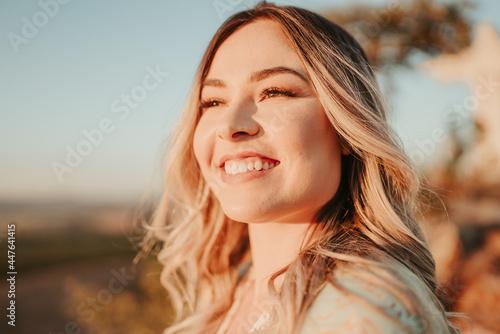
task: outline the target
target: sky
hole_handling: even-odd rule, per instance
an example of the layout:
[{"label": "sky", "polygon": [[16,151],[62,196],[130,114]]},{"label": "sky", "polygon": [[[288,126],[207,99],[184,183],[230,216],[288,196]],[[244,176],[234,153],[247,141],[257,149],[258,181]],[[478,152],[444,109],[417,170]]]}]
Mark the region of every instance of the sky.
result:
[{"label": "sky", "polygon": [[[215,31],[228,16],[251,5],[257,1],[225,0],[166,1],[27,0],[18,1],[0,0],[0,187],[0,201],[104,201],[108,202],[135,201],[149,188],[159,184],[160,162],[164,141],[180,114],[195,71],[205,48]],[[392,89],[388,101],[391,108],[391,122],[402,138],[408,153],[418,148],[418,142],[429,137],[434,128],[444,126],[442,116],[445,109],[468,95],[467,86],[459,83],[448,85],[439,84],[425,71],[398,68],[390,71]],[[490,21],[500,30],[500,0],[478,0],[476,8],[468,14],[473,22]],[[297,5],[317,12],[354,2],[346,0],[330,0],[290,1],[282,0],[275,3]],[[387,6],[395,1],[359,1],[355,2]],[[417,66],[424,58],[416,56],[411,62]]]}]

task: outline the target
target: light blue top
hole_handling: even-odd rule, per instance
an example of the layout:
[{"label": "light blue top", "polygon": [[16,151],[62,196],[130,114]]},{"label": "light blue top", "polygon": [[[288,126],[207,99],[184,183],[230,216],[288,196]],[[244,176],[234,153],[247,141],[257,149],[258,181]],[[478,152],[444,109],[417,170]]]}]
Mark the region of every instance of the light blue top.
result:
[{"label": "light blue top", "polygon": [[[376,284],[370,281],[370,275],[362,269],[357,271],[366,275],[358,275],[354,272],[348,272],[341,270],[336,270],[337,286],[327,282],[324,287],[319,293],[307,313],[301,334],[366,334],[378,333],[383,334],[402,334],[439,333],[446,332],[437,325],[427,322],[428,326],[424,326],[421,316],[409,309],[415,307],[409,299],[411,297],[403,295],[398,289],[393,288],[389,282],[382,284]],[[264,313],[253,326],[252,332],[267,328],[268,314]],[[426,305],[433,309],[434,305]]]},{"label": "light blue top", "polygon": [[349,275],[338,275],[338,283],[340,288],[328,283],[319,294],[307,313],[305,322],[301,334],[368,333],[394,334],[407,333],[415,334],[425,332],[418,316],[408,310],[394,294],[374,284]]}]

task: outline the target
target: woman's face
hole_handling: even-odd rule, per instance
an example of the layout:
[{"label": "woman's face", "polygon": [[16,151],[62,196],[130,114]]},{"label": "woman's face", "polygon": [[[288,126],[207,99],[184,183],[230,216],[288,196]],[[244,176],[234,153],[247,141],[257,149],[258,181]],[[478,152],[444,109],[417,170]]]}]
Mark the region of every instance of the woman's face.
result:
[{"label": "woman's face", "polygon": [[261,222],[309,222],[320,208],[333,197],[339,185],[341,172],[341,148],[336,134],[311,86],[307,73],[299,58],[287,42],[286,37],[277,24],[268,20],[258,20],[237,30],[221,45],[215,56],[206,79],[203,83],[201,95],[202,115],[196,128],[194,138],[194,151],[203,175],[227,216],[237,221],[252,223]]}]

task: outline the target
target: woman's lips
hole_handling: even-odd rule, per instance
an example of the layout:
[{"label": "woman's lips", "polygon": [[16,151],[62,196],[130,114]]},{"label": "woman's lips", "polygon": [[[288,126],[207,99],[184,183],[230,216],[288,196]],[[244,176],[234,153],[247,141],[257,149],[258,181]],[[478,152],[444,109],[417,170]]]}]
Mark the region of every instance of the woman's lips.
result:
[{"label": "woman's lips", "polygon": [[238,154],[240,155],[226,156],[220,166],[220,174],[222,181],[228,184],[233,184],[246,182],[265,176],[274,170],[280,163],[280,161],[260,155],[258,156],[254,154],[250,156],[243,154]]},{"label": "woman's lips", "polygon": [[220,157],[218,162],[218,166],[220,167],[224,167],[225,163],[228,161],[236,160],[240,160],[248,158],[258,158],[263,159],[274,162],[278,161],[262,154],[250,151],[241,151],[243,152],[238,152],[234,153],[226,154]]},{"label": "woman's lips", "polygon": [[242,151],[233,153],[226,154],[220,157],[219,162],[220,177],[224,183],[231,184],[241,183],[253,180],[264,176],[274,171],[275,168],[280,164],[280,160],[273,159],[260,153],[249,151]]},{"label": "woman's lips", "polygon": [[224,168],[221,168],[220,172],[220,176],[223,182],[227,184],[236,184],[248,182],[256,179],[261,178],[269,174],[269,173],[273,173],[276,169],[276,164],[274,168],[265,170],[263,169],[259,171],[250,171],[242,173],[234,174],[229,174],[225,172]]}]

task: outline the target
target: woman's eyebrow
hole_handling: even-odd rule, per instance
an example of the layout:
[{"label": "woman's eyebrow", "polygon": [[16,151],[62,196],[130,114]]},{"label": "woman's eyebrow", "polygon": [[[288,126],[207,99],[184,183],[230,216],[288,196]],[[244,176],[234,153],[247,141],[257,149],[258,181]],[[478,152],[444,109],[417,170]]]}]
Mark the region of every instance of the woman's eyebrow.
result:
[{"label": "woman's eyebrow", "polygon": [[250,81],[256,82],[259,81],[263,80],[271,76],[277,75],[280,74],[290,74],[294,75],[298,77],[302,80],[307,83],[309,83],[309,80],[302,74],[294,69],[282,66],[277,66],[279,67],[274,67],[262,70],[255,72],[250,75]]},{"label": "woman's eyebrow", "polygon": [[[274,67],[257,71],[251,74],[248,80],[252,82],[257,82],[265,79],[272,76],[282,74],[291,74],[296,76],[305,82],[309,84],[309,81],[304,75],[297,71],[288,67],[278,66],[279,67]],[[219,87],[223,88],[226,87],[225,82],[219,79],[207,79],[202,83],[201,88],[206,86]]]},{"label": "woman's eyebrow", "polygon": [[201,88],[206,87],[204,86],[221,87],[226,87],[226,85],[224,82],[224,81],[217,79],[207,79],[202,83]]}]

